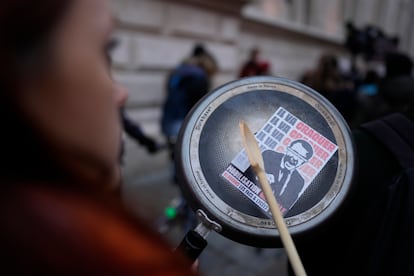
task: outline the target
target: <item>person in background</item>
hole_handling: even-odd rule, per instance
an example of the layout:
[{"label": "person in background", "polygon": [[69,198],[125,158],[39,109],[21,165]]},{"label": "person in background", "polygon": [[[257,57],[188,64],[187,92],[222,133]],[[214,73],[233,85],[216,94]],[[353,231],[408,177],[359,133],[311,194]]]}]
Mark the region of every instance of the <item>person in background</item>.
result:
[{"label": "person in background", "polygon": [[[194,105],[210,90],[212,78],[217,71],[218,67],[215,59],[206,49],[202,44],[196,44],[193,49],[191,55],[187,58],[172,71],[168,77],[166,88],[167,96],[164,103],[162,111],[161,126],[162,132],[166,138],[172,162],[172,179],[174,184],[179,184],[174,164],[175,148],[176,140],[182,125],[186,116]],[[178,202],[178,204],[173,204],[166,209],[174,209],[178,216],[169,217],[165,215],[158,219],[157,227],[161,233],[167,230],[170,225],[179,221],[183,221],[183,229],[185,233],[196,225],[197,219],[184,197],[182,196],[178,199],[173,199],[173,202]]]},{"label": "person in background", "polygon": [[182,256],[172,253],[169,245],[164,241],[142,221],[133,217],[125,211],[116,192],[121,182],[119,160],[121,125],[119,115],[120,104],[125,101],[126,94],[112,80],[108,59],[113,22],[107,1],[97,0],[63,0],[59,1],[43,0],[5,0],[0,2],[0,61],[0,118],[3,131],[0,138],[2,150],[0,171],[1,269],[2,274],[26,274],[157,275],[191,275],[188,264]]},{"label": "person in background", "polygon": [[365,122],[367,122],[379,117],[383,113],[387,106],[383,99],[378,93],[379,87],[380,77],[378,73],[374,70],[368,70],[362,80],[358,85],[356,90],[357,92],[357,101],[358,103],[352,126],[355,127]]},{"label": "person in background", "polygon": [[260,50],[257,48],[253,48],[250,52],[248,60],[244,63],[240,70],[239,75],[240,78],[245,77],[253,76],[268,75],[270,74],[270,64],[268,61],[262,60],[260,58]]},{"label": "person in background", "polygon": [[[388,109],[380,109],[380,100],[375,105],[382,113],[373,114],[352,131],[356,154],[355,175],[349,194],[340,208],[323,227],[315,228],[312,236],[296,240],[296,245],[308,275],[414,275],[414,239],[412,234],[414,230],[414,113],[412,78],[409,73],[412,65],[410,59],[405,55],[393,53],[386,57],[387,76],[379,82],[378,93],[384,104],[388,105]],[[366,82],[377,81],[375,77]],[[319,250],[315,255],[315,248]]]},{"label": "person in background", "polygon": [[358,88],[358,108],[354,125],[358,125],[381,117],[396,112],[406,112],[413,105],[414,99],[414,79],[412,76],[412,61],[410,57],[403,53],[397,52],[393,52],[386,55],[384,64],[386,69],[385,76],[381,78],[373,71],[368,71],[363,82]]},{"label": "person in background", "polygon": [[161,123],[162,132],[165,136],[168,142],[171,153],[173,155],[174,146],[180,129],[185,117],[193,106],[210,90],[211,80],[218,69],[217,64],[214,58],[205,48],[202,44],[196,44],[192,52],[191,56],[186,59],[176,68],[171,72],[168,78],[166,88],[167,96],[163,105]]},{"label": "person in background", "polygon": [[335,106],[349,124],[353,121],[355,112],[357,108],[356,94],[354,89],[354,85],[352,81],[345,78],[341,73],[339,66],[337,57],[332,54],[323,54],[319,59],[316,68],[306,71],[299,81],[315,90],[330,101]]},{"label": "person in background", "polygon": [[413,62],[409,56],[403,53],[394,52],[387,55],[385,59],[386,75],[384,79],[379,82],[379,94],[383,99],[387,106],[381,115],[388,114],[394,112],[407,112],[414,102],[414,79],[412,75]]}]

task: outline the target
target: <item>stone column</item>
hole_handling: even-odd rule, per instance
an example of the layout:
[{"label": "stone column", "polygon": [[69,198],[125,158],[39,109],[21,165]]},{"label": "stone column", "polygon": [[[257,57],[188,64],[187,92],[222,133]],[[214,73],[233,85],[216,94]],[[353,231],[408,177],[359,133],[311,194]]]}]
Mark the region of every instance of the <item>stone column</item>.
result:
[{"label": "stone column", "polygon": [[397,22],[399,9],[400,9],[400,0],[382,0],[381,10],[379,16],[379,21],[383,29],[387,34],[388,35],[393,35],[397,34],[398,30]]},{"label": "stone column", "polygon": [[354,3],[358,0],[342,0],[343,17],[346,23],[348,21],[353,22],[354,20],[355,14],[356,10],[355,12],[356,3]]},{"label": "stone column", "polygon": [[372,24],[376,25],[378,19],[376,17],[375,19],[377,10],[378,0],[359,0],[361,1],[356,1],[356,5],[355,9],[354,20],[355,24],[358,28],[366,26],[368,24]]},{"label": "stone column", "polygon": [[341,0],[332,0],[328,1],[320,0],[315,0],[311,2],[310,20],[310,25],[315,27],[319,29],[328,34],[334,35],[342,32],[343,16],[341,12],[340,13],[341,7]]},{"label": "stone column", "polygon": [[308,8],[306,1],[308,0],[297,0],[293,1],[293,20],[298,23],[301,24],[305,25],[308,24],[308,18],[307,14],[308,12],[307,8]]},{"label": "stone column", "polygon": [[413,19],[412,18],[413,16],[412,5],[410,1],[402,1],[400,7],[400,9],[398,17],[398,35],[400,39],[400,44],[399,46],[400,50],[405,51],[410,51],[410,45],[411,41],[410,41],[412,30]]}]

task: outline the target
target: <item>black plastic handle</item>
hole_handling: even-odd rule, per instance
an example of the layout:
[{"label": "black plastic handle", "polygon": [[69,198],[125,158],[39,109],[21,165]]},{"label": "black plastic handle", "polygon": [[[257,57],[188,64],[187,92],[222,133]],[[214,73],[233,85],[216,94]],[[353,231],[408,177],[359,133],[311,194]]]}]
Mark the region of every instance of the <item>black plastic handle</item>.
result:
[{"label": "black plastic handle", "polygon": [[208,244],[207,242],[200,234],[193,230],[190,230],[183,239],[177,249],[175,249],[181,252],[186,256],[193,262],[196,260]]}]

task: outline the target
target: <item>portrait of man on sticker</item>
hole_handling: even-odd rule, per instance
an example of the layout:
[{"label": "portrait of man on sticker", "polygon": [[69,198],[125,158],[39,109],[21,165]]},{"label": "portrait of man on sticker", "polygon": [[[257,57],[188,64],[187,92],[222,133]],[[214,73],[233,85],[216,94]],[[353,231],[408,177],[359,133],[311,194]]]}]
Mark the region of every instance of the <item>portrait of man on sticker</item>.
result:
[{"label": "portrait of man on sticker", "polygon": [[[274,194],[281,208],[282,212],[290,209],[291,206],[295,203],[298,198],[300,193],[304,187],[305,180],[297,170],[298,168],[310,160],[313,155],[313,148],[306,140],[294,140],[286,149],[285,154],[270,150],[265,150],[263,153],[263,157],[265,165],[265,172]],[[253,170],[250,166],[245,173],[245,175],[256,182],[258,181]]]}]

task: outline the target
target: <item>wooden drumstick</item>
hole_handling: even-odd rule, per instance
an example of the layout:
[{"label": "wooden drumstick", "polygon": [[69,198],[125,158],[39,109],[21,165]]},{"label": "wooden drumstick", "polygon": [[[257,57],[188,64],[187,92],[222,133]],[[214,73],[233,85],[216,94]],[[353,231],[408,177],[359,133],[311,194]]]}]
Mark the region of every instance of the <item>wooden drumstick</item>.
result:
[{"label": "wooden drumstick", "polygon": [[254,171],[257,175],[274,220],[276,224],[280,234],[282,242],[286,250],[293,269],[297,276],[301,276],[306,275],[306,273],[297,251],[279,208],[277,201],[272,191],[264,170],[264,161],[259,147],[255,137],[245,122],[241,121],[239,124],[243,142],[249,161]]}]

